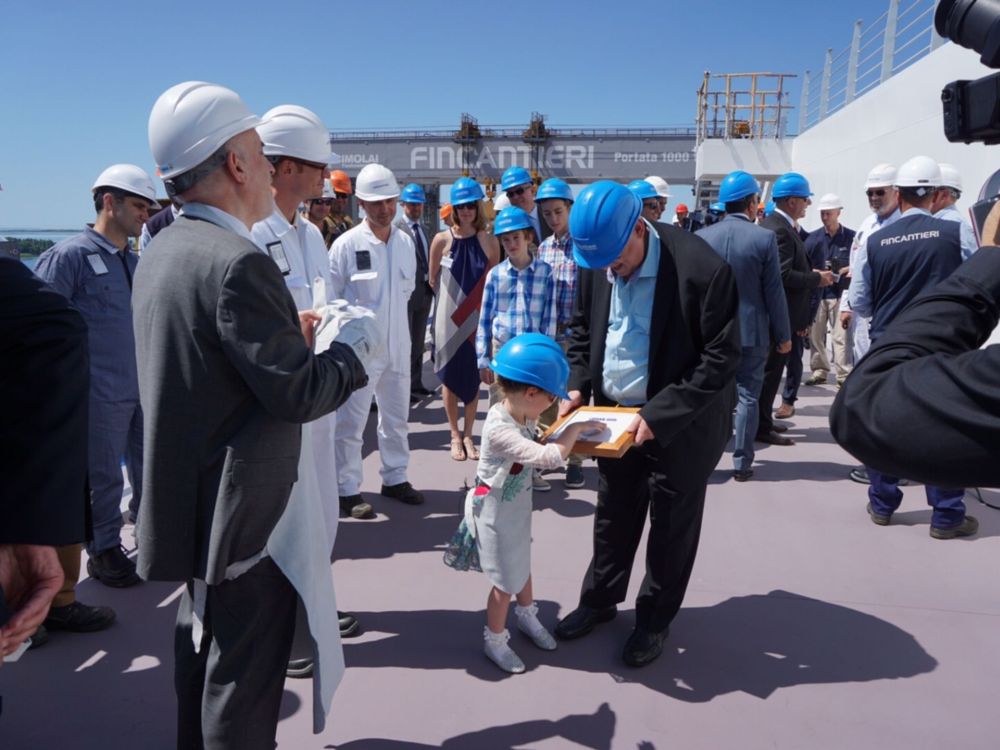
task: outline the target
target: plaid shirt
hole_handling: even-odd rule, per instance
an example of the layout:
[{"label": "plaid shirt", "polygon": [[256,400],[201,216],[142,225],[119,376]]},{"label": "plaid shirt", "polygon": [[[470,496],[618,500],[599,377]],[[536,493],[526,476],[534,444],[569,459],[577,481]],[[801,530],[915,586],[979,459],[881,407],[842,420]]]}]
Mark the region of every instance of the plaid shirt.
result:
[{"label": "plaid shirt", "polygon": [[487,368],[493,353],[494,345],[501,346],[512,338],[523,333],[538,332],[554,338],[556,329],[555,282],[552,267],[536,257],[526,268],[519,270],[507,259],[489,271],[486,279],[476,338],[476,350],[479,369]]},{"label": "plaid shirt", "polygon": [[[577,267],[574,259],[570,235],[567,231],[558,239],[552,234],[542,242],[538,251],[538,258],[553,268],[556,287],[557,327],[561,329],[567,328],[573,316],[577,271]],[[561,336],[566,337],[564,332]]]}]

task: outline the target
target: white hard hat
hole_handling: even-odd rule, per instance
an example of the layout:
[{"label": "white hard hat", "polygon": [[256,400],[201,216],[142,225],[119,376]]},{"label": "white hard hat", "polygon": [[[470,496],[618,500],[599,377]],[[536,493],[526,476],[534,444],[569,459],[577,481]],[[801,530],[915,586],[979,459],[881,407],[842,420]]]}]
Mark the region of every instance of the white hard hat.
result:
[{"label": "white hard hat", "polygon": [[663,178],[655,175],[651,175],[645,178],[645,180],[654,187],[658,196],[662,198],[670,198],[669,185]]},{"label": "white hard hat", "polygon": [[951,188],[957,191],[961,192],[963,188],[960,173],[954,165],[946,163],[940,163],[939,166],[941,173],[941,186]]},{"label": "white hard hat", "polygon": [[380,164],[374,163],[365,166],[358,174],[355,184],[355,193],[358,199],[366,201],[379,201],[398,197],[401,192],[397,181],[392,171]]},{"label": "white hard hat", "polygon": [[181,175],[202,163],[231,138],[257,126],[260,122],[235,92],[219,85],[197,81],[190,81],[172,86],[157,99],[150,114],[148,132],[150,147],[160,175],[165,180]]},{"label": "white hard hat", "polygon": [[868,174],[865,184],[865,188],[884,187],[889,187],[895,184],[897,173],[897,169],[894,165],[887,163],[883,163],[875,166]]},{"label": "white hard hat", "polygon": [[507,197],[505,192],[499,192],[493,203],[493,208],[495,212],[499,212],[511,206],[510,200]]},{"label": "white hard hat", "polygon": [[96,179],[91,189],[95,191],[102,187],[112,187],[120,189],[150,201],[154,205],[159,208],[156,198],[156,190],[152,178],[140,167],[130,164],[115,164],[105,169]]},{"label": "white hard hat", "polygon": [[330,183],[328,179],[324,179],[323,184],[323,189],[321,197],[325,199],[336,199],[336,194]]},{"label": "white hard hat", "polygon": [[325,165],[333,163],[329,132],[315,113],[303,107],[295,105],[281,105],[266,112],[256,129],[263,142],[263,154],[270,156],[286,156]]},{"label": "white hard hat", "polygon": [[942,174],[939,166],[935,160],[923,155],[911,158],[900,167],[894,184],[898,187],[915,188],[925,188],[934,189],[941,184]]},{"label": "white hard hat", "polygon": [[843,203],[837,194],[830,193],[826,193],[818,200],[817,208],[822,211],[822,210],[843,209]]}]

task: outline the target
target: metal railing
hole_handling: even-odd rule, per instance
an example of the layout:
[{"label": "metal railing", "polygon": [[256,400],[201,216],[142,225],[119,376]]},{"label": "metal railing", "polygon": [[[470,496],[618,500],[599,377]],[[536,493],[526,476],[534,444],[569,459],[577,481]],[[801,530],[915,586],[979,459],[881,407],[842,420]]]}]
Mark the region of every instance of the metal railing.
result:
[{"label": "metal railing", "polygon": [[851,44],[838,52],[827,50],[822,71],[818,75],[807,69],[803,79],[799,105],[799,133],[803,132],[915,62],[945,42],[933,28],[933,15],[937,0],[889,0],[887,11],[865,27],[863,20],[855,21]]},{"label": "metal railing", "polygon": [[[625,137],[661,137],[668,136],[689,137],[696,135],[696,127],[689,125],[669,125],[653,127],[624,126],[594,127],[574,125],[556,126],[546,126],[546,132],[553,137],[608,138]],[[437,126],[422,128],[335,129],[330,131],[331,141],[384,140],[401,140],[431,138],[452,138],[456,132],[455,127]],[[480,136],[484,138],[523,138],[525,125],[501,125],[490,127],[480,127]]]}]

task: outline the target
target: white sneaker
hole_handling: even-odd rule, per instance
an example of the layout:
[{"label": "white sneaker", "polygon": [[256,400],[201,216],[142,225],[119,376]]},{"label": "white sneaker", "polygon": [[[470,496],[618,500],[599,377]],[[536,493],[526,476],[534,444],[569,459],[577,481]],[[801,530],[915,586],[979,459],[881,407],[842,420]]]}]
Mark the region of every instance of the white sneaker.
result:
[{"label": "white sneaker", "polygon": [[557,649],[557,643],[552,635],[540,622],[537,618],[537,605],[533,603],[527,607],[516,606],[515,611],[518,628],[530,638],[536,646],[542,649],[551,651]]},{"label": "white sneaker", "polygon": [[546,492],[551,490],[551,484],[542,477],[541,473],[538,469],[534,469],[532,476],[532,486],[534,491]]},{"label": "white sneaker", "polygon": [[525,672],[525,665],[517,655],[508,645],[510,635],[507,629],[498,634],[491,631],[488,627],[484,627],[484,651],[488,658],[504,671],[515,674]]}]

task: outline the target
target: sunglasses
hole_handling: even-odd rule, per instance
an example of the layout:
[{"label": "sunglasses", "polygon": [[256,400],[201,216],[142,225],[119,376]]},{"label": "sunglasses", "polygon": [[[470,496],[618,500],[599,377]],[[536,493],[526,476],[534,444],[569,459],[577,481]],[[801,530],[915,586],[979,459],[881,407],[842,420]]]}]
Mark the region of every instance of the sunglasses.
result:
[{"label": "sunglasses", "polygon": [[320,198],[318,199],[313,199],[312,201],[313,205],[319,205],[328,206],[333,205],[334,199],[330,198]]},{"label": "sunglasses", "polygon": [[886,191],[885,189],[870,189],[866,191],[866,195],[870,198],[874,196],[878,196],[881,197],[885,195]]},{"label": "sunglasses", "polygon": [[517,197],[523,194],[529,188],[526,186],[520,186],[506,191],[506,196],[510,199]]},{"label": "sunglasses", "polygon": [[477,203],[463,203],[465,204],[460,204],[454,207],[457,210],[464,210],[462,209],[471,210],[477,210]]},{"label": "sunglasses", "polygon": [[322,163],[315,162],[293,157],[289,157],[291,161],[314,169],[325,170],[327,169],[327,165]]}]

